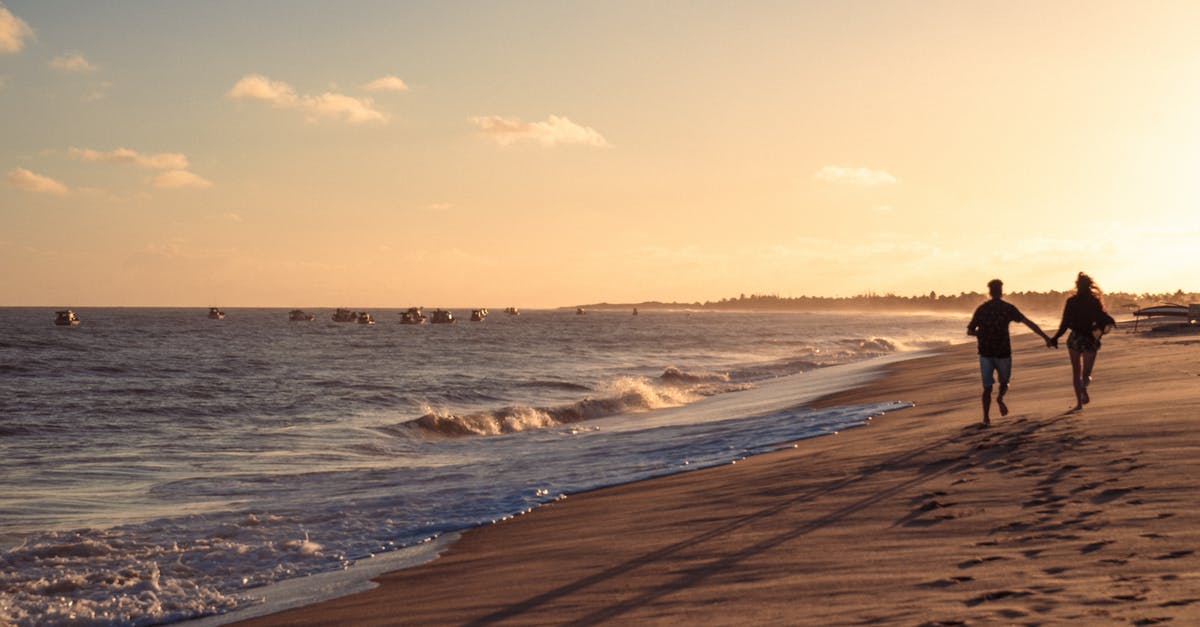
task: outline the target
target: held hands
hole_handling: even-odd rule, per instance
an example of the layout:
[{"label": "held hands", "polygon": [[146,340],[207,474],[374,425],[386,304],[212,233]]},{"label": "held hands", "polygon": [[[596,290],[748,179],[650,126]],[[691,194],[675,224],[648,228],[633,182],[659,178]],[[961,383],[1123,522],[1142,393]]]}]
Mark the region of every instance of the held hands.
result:
[{"label": "held hands", "polygon": [[1052,338],[1048,336],[1044,336],[1044,338],[1047,348],[1051,348],[1058,349],[1058,343],[1057,338]]}]

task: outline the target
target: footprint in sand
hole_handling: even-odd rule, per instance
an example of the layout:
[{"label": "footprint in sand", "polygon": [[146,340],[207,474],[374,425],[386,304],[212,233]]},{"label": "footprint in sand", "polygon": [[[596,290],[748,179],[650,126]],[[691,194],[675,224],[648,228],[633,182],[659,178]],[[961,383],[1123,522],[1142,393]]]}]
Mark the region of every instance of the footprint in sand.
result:
[{"label": "footprint in sand", "polygon": [[1107,540],[1090,543],[1080,549],[1080,553],[1085,554],[1092,553],[1097,551],[1104,547],[1114,543],[1116,541]]},{"label": "footprint in sand", "polygon": [[1189,556],[1197,552],[1193,550],[1180,550],[1179,551],[1175,551],[1154,558],[1152,559],[1159,560],[1177,559]]},{"label": "footprint in sand", "polygon": [[964,569],[981,565],[985,563],[1011,559],[1003,556],[986,556],[988,557],[974,558],[959,563],[957,568]]},{"label": "footprint in sand", "polygon": [[918,587],[927,588],[945,588],[967,582],[974,581],[974,578],[969,576],[957,576],[953,577],[945,578],[919,584]]},{"label": "footprint in sand", "polygon": [[1026,591],[1001,590],[990,592],[968,600],[964,602],[968,607],[974,607],[987,602],[1012,598],[1019,598],[1031,596],[1033,593]]},{"label": "footprint in sand", "polygon": [[1091,498],[1092,503],[1097,504],[1103,504],[1108,503],[1124,496],[1136,490],[1142,489],[1143,485],[1130,488],[1113,488],[1107,489]]}]

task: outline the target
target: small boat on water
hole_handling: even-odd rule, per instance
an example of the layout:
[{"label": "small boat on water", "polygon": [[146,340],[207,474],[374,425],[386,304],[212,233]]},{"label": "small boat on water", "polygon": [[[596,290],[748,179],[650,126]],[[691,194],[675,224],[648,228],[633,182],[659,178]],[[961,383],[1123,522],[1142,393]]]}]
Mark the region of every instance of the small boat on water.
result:
[{"label": "small boat on water", "polygon": [[585,309],[581,307],[577,307],[576,314],[577,315],[586,315],[586,313]]},{"label": "small boat on water", "polygon": [[438,309],[433,312],[430,322],[436,324],[445,324],[454,323],[455,319],[452,313],[449,311]]},{"label": "small boat on water", "polygon": [[506,307],[504,311],[505,314],[516,316],[520,315],[519,309],[515,307]]},{"label": "small boat on water", "polygon": [[409,324],[414,325],[419,324],[423,324],[428,320],[427,316],[423,314],[421,307],[411,307],[406,311],[401,313],[401,324]]},{"label": "small boat on water", "polygon": [[220,308],[216,307],[210,307],[208,314],[208,319],[222,320],[225,318],[225,314]]},{"label": "small boat on water", "polygon": [[57,311],[56,314],[55,325],[60,326],[79,326],[80,320],[72,310],[64,310],[62,311]]},{"label": "small boat on water", "polygon": [[472,312],[470,319],[477,322],[482,321],[486,318],[488,314],[488,310],[485,308],[471,310]]},{"label": "small boat on water", "polygon": [[359,312],[357,315],[357,323],[371,325],[375,324],[375,320],[371,314],[367,312]]},{"label": "small boat on water", "polygon": [[358,318],[358,314],[355,312],[348,309],[338,308],[332,316],[332,320],[336,322],[357,322]]},{"label": "small boat on water", "polygon": [[289,321],[311,321],[315,319],[315,314],[308,313],[301,310],[293,310],[289,312]]}]

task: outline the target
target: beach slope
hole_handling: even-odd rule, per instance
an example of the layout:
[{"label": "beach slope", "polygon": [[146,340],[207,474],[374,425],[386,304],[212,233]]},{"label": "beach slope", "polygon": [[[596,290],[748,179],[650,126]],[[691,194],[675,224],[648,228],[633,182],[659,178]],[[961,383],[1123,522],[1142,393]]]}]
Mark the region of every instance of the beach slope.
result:
[{"label": "beach slope", "polygon": [[734,624],[1125,624],[1200,624],[1200,505],[1200,335],[1121,334],[1107,337],[1097,364],[1090,406],[1074,414],[1066,350],[1047,350],[1030,335],[1018,335],[1009,416],[994,415],[991,429],[980,428],[979,385],[974,346],[965,343],[926,357],[891,365],[874,384],[821,400],[826,406],[906,399],[917,406],[878,418],[870,425],[724,466],[575,495],[515,519],[469,531],[440,558],[426,565],[381,576],[374,590],[247,621],[248,625],[545,624],[643,623]]}]

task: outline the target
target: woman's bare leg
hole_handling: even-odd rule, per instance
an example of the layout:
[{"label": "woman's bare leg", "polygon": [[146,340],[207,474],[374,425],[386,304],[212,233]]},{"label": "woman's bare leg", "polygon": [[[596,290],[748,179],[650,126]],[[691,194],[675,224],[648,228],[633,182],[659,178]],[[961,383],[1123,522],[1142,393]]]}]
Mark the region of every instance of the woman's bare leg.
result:
[{"label": "woman's bare leg", "polygon": [[1084,390],[1081,377],[1083,368],[1083,354],[1070,348],[1068,352],[1072,368],[1073,388],[1076,396],[1077,404],[1074,409],[1078,410],[1082,409]]},{"label": "woman's bare leg", "polygon": [[1098,351],[1092,351],[1081,354],[1082,361],[1079,382],[1081,390],[1080,401],[1083,405],[1091,401],[1087,389],[1098,353]]}]

